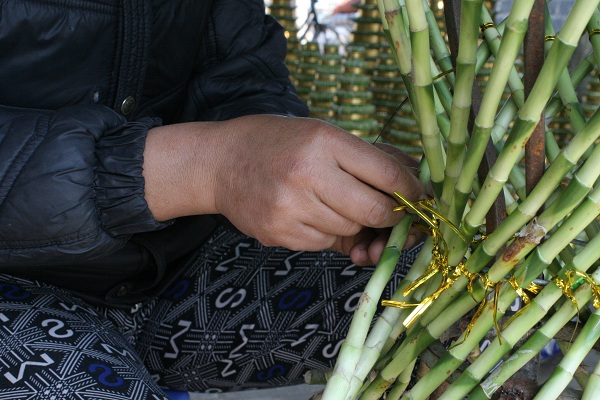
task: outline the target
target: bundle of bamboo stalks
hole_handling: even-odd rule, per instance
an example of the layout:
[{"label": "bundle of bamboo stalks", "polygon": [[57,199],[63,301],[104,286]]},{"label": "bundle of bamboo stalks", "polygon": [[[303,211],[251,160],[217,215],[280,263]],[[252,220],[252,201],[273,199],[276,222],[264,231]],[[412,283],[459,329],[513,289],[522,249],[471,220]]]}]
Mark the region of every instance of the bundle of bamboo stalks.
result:
[{"label": "bundle of bamboo stalks", "polygon": [[[424,152],[420,179],[433,187],[434,200],[411,203],[398,194],[399,209],[407,210],[407,216],[394,229],[382,257],[364,291],[334,369],[322,395],[324,399],[426,399],[442,385],[447,385],[438,399],[489,399],[514,374],[535,356],[575,317],[581,328],[555,371],[539,390],[534,399],[556,399],[571,380],[575,370],[600,336],[600,286],[598,218],[600,211],[600,145],[600,111],[584,116],[575,89],[600,61],[600,0],[576,0],[562,28],[556,34],[547,16],[544,63],[528,95],[514,64],[520,54],[535,0],[515,0],[507,18],[496,26],[482,0],[462,0],[460,7],[460,30],[457,53],[451,53],[426,0],[379,0],[384,30],[392,47],[420,129]],[[537,125],[545,126],[563,109],[569,118],[573,136],[561,149],[550,132],[546,135],[545,168],[535,187],[526,188],[523,166],[524,148]],[[380,298],[399,257],[411,224],[420,223],[429,234],[414,265],[391,299]],[[468,322],[460,335],[445,345],[438,361],[409,389],[409,382],[418,358],[466,316]],[[476,111],[472,114],[473,85],[480,68],[493,59],[493,67]],[[499,197],[506,202],[507,217],[491,232],[486,216]],[[575,67],[568,64],[586,30],[594,51]],[[583,400],[596,398],[600,384],[600,365],[582,391]],[[484,177],[477,173],[491,141],[497,157]],[[468,358],[491,331],[497,337],[476,357]],[[506,322],[503,316],[517,298],[525,305]]]}]

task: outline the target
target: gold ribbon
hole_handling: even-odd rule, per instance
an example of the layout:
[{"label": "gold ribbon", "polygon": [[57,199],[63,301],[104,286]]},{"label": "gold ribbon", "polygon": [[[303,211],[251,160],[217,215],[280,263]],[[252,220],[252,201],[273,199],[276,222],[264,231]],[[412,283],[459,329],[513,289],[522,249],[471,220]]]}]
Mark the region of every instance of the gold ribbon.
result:
[{"label": "gold ribbon", "polygon": [[489,22],[489,23],[482,24],[480,27],[480,29],[482,33],[486,30],[490,28],[494,28],[497,26],[493,23]]},{"label": "gold ribbon", "polygon": [[589,31],[589,37],[591,37],[596,34],[599,34],[600,33],[600,29],[593,29]]},{"label": "gold ribbon", "polygon": [[579,308],[575,297],[573,294],[573,290],[577,289],[581,284],[586,283],[590,286],[592,292],[593,302],[593,306],[598,309],[600,306],[600,287],[590,275],[581,271],[571,269],[565,273],[565,279],[555,276],[552,280],[563,292],[564,295],[575,304],[578,310]]},{"label": "gold ribbon", "polygon": [[428,199],[415,202],[411,202],[399,193],[394,191],[394,195],[403,203],[393,209],[394,211],[409,210],[418,216],[426,225],[420,227],[424,230],[432,237],[433,241],[432,258],[425,272],[405,289],[402,294],[406,297],[415,290],[420,287],[431,279],[437,274],[441,274],[441,282],[437,289],[419,303],[402,302],[391,300],[383,300],[381,304],[385,306],[391,306],[404,309],[414,307],[414,309],[403,323],[406,328],[410,327],[427,309],[430,305],[462,275],[462,271],[466,271],[465,267],[458,266],[453,268],[448,263],[447,255],[448,249],[446,241],[444,240],[440,230],[440,222],[444,222],[455,231],[462,240],[467,241],[463,234],[446,218],[437,212],[433,206],[433,201]]},{"label": "gold ribbon", "polygon": [[[486,292],[470,322],[465,330],[463,341],[456,343],[452,347],[456,346],[463,342],[469,335],[488,302],[487,297],[490,289],[494,289],[493,310],[494,325],[500,343],[502,344],[497,315],[499,294],[500,288],[504,283],[508,283],[522,300],[526,307],[530,302],[530,297],[527,291],[533,294],[539,293],[541,287],[532,283],[527,289],[521,288],[514,276],[496,283],[490,280],[487,274],[470,273],[463,262],[454,267],[450,266],[448,262],[448,248],[440,229],[440,223],[444,221],[465,243],[469,242],[454,224],[434,209],[432,200],[420,200],[416,202],[411,202],[399,193],[394,191],[394,195],[403,203],[393,209],[394,211],[409,210],[419,216],[426,226],[417,225],[433,238],[432,258],[425,272],[402,291],[402,295],[406,297],[438,274],[441,274],[441,283],[434,292],[418,303],[389,300],[381,301],[381,306],[390,306],[403,309],[414,308],[410,315],[402,323],[407,329],[427,310],[440,295],[462,276],[468,279],[467,290],[476,302],[478,301],[473,294],[473,283],[479,278]],[[478,239],[473,239],[474,243],[485,239],[485,235]],[[598,303],[600,306],[600,288],[598,288]],[[524,310],[523,307],[515,316]]]}]

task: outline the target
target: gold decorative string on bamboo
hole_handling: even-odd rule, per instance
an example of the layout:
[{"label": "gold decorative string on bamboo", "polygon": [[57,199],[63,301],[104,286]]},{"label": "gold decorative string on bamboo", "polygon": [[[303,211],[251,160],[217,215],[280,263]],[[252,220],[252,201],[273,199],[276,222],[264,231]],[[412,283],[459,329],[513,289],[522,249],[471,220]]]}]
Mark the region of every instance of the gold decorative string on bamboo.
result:
[{"label": "gold decorative string on bamboo", "polygon": [[581,271],[571,269],[565,273],[565,279],[556,276],[551,279],[562,291],[565,296],[574,303],[579,311],[579,306],[573,293],[573,291],[586,282],[590,286],[592,293],[593,305],[596,309],[600,308],[600,287],[590,275]]},{"label": "gold decorative string on bamboo", "polygon": [[[600,308],[600,287],[591,276],[584,272],[571,269],[565,273],[565,277],[564,279],[557,276],[553,277],[552,280],[558,288],[562,290],[563,294],[574,304],[577,310],[577,315],[580,312],[579,305],[573,293],[573,291],[585,283],[589,285],[592,293],[593,305],[596,309]],[[569,342],[571,344],[579,323],[579,318],[576,319],[576,327]]]},{"label": "gold decorative string on bamboo", "polygon": [[[501,287],[504,283],[508,283],[522,300],[526,307],[532,299],[528,293],[537,294],[542,289],[539,285],[532,283],[525,289],[520,286],[513,275],[508,279],[501,280],[496,283],[490,280],[487,274],[475,274],[468,272],[465,268],[465,272],[480,279],[483,286],[486,292],[477,309],[464,331],[464,337],[462,341],[453,344],[450,348],[457,346],[463,343],[469,335],[478,319],[482,313],[487,303],[488,291],[494,289],[493,310],[493,318],[494,326],[499,343],[502,344],[501,333],[497,315],[498,308],[499,294]],[[511,321],[523,312],[525,308],[522,308],[504,324],[503,328],[506,328]],[[472,296],[472,287],[467,287]],[[468,285],[472,285],[471,279]]]},{"label": "gold decorative string on bamboo", "polygon": [[483,24],[480,27],[481,33],[486,32],[484,31],[490,28],[494,28],[497,26],[494,23],[490,22]]},{"label": "gold decorative string on bamboo", "polygon": [[600,29],[590,29],[588,33],[590,38],[596,34],[600,33]]},{"label": "gold decorative string on bamboo", "polygon": [[402,292],[405,297],[427,282],[435,275],[441,274],[441,282],[439,286],[432,294],[428,296],[419,303],[401,302],[390,300],[383,300],[381,304],[384,306],[391,306],[399,308],[407,308],[416,307],[403,323],[405,327],[409,327],[422,315],[431,304],[461,276],[466,269],[461,265],[455,267],[451,267],[448,262],[448,251],[447,244],[442,235],[440,228],[440,222],[447,224],[463,241],[467,242],[467,240],[461,232],[446,218],[440,214],[434,209],[432,200],[426,199],[412,202],[407,199],[398,192],[393,193],[403,203],[394,209],[394,211],[409,210],[416,214],[425,225],[422,229],[431,236],[433,240],[432,258],[425,272],[413,282]]},{"label": "gold decorative string on bamboo", "polygon": [[[495,282],[491,281],[487,274],[480,274],[469,272],[463,262],[453,267],[448,264],[448,248],[440,229],[440,222],[447,224],[464,242],[468,241],[454,224],[435,210],[433,200],[428,199],[411,202],[399,193],[394,191],[395,196],[403,203],[392,210],[397,211],[409,210],[416,214],[425,225],[416,225],[431,236],[433,241],[432,252],[432,258],[425,272],[408,286],[402,293],[405,298],[439,273],[441,277],[441,281],[437,289],[419,303],[390,300],[382,300],[381,305],[405,309],[414,307],[412,313],[403,321],[403,325],[408,328],[428,309],[431,304],[461,276],[468,279],[467,290],[476,302],[478,302],[473,293],[473,284],[478,278],[486,292],[477,309],[466,328],[463,341],[468,337],[478,319],[482,313],[487,303],[487,298],[490,290],[494,289],[493,310],[494,324],[498,339],[501,344],[500,329],[497,316],[499,290],[504,283],[508,283],[522,300],[525,305],[530,304],[530,297],[526,291],[536,294],[541,290],[534,283],[528,286],[527,291],[521,287],[514,276]],[[481,239],[472,241],[475,242],[485,239],[483,234]],[[459,345],[462,341],[453,345]]]}]

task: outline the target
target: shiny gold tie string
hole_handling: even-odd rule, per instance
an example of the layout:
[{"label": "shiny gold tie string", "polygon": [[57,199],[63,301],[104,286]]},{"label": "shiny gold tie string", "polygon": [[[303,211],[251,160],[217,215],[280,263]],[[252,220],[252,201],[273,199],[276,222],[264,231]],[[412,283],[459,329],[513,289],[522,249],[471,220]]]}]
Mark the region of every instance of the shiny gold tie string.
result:
[{"label": "shiny gold tie string", "polygon": [[574,303],[579,311],[579,306],[573,292],[575,290],[583,284],[587,283],[590,287],[592,293],[593,305],[596,309],[600,308],[600,287],[590,275],[584,272],[578,270],[570,269],[565,274],[565,279],[556,276],[551,279],[562,291],[567,298]]},{"label": "shiny gold tie string", "polygon": [[[577,310],[577,314],[579,315],[580,311],[579,305],[573,293],[576,290],[582,285],[587,283],[590,288],[593,300],[593,305],[596,309],[600,308],[600,287],[593,278],[593,277],[586,273],[578,270],[570,269],[565,273],[565,278],[561,278],[558,276],[553,276],[552,281],[575,306]],[[569,343],[572,343],[579,323],[579,317],[576,320],[576,325],[570,340]]]},{"label": "shiny gold tie string", "polygon": [[391,300],[384,300],[380,303],[384,306],[391,306],[399,308],[415,308],[403,323],[406,327],[410,327],[427,309],[439,296],[453,284],[460,275],[461,268],[451,267],[448,263],[448,246],[442,235],[440,228],[440,223],[443,222],[449,226],[462,240],[467,241],[463,234],[446,218],[440,214],[434,209],[433,201],[429,199],[419,200],[415,202],[411,202],[399,193],[394,191],[394,195],[400,200],[401,204],[393,209],[399,211],[408,210],[415,214],[419,217],[421,222],[425,224],[425,231],[431,235],[433,241],[432,258],[425,272],[407,287],[403,292],[403,296],[407,297],[418,288],[427,282],[437,274],[441,274],[441,282],[437,289],[419,303],[402,302]]},{"label": "shiny gold tie string", "polygon": [[[403,325],[408,328],[428,309],[431,304],[461,276],[468,278],[467,290],[475,301],[480,303],[465,331],[464,338],[467,338],[485,308],[490,290],[494,290],[493,308],[494,312],[494,324],[500,343],[501,338],[497,315],[498,307],[498,299],[500,288],[504,283],[508,283],[523,301],[525,305],[529,304],[530,298],[525,289],[521,288],[514,276],[496,283],[490,280],[487,274],[481,274],[471,273],[462,262],[453,267],[448,264],[448,247],[440,229],[440,223],[442,222],[449,226],[464,242],[468,243],[467,239],[454,224],[435,210],[433,200],[428,199],[411,202],[399,193],[394,191],[395,196],[401,201],[400,205],[394,208],[394,211],[408,210],[417,215],[425,226],[421,225],[421,229],[429,234],[433,241],[431,260],[425,272],[405,289],[402,294],[405,298],[439,273],[442,281],[436,290],[418,303],[390,300],[381,301],[382,306],[390,306],[403,309],[414,308],[410,315],[403,321]],[[478,278],[481,282],[483,287],[486,292],[482,300],[478,301],[474,296],[473,284]],[[534,294],[538,290],[533,284],[527,289]],[[481,239],[471,241],[474,243],[484,240],[486,236],[482,235]]]}]

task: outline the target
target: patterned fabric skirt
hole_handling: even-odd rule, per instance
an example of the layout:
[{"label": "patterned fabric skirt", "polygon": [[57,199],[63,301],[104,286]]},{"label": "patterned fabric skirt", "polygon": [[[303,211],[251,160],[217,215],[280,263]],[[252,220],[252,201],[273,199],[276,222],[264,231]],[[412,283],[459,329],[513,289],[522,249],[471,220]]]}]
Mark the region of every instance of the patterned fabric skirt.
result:
[{"label": "patterned fabric skirt", "polygon": [[[0,399],[168,399],[161,388],[201,392],[239,390],[303,383],[303,375],[307,370],[332,368],[346,334],[359,298],[374,267],[357,267],[346,257],[334,252],[296,252],[276,247],[265,247],[247,236],[222,227],[217,230],[189,261],[185,273],[163,294],[134,312],[90,305],[66,291],[43,283],[0,275]],[[421,249],[417,247],[404,252],[384,295],[389,298]]]}]

